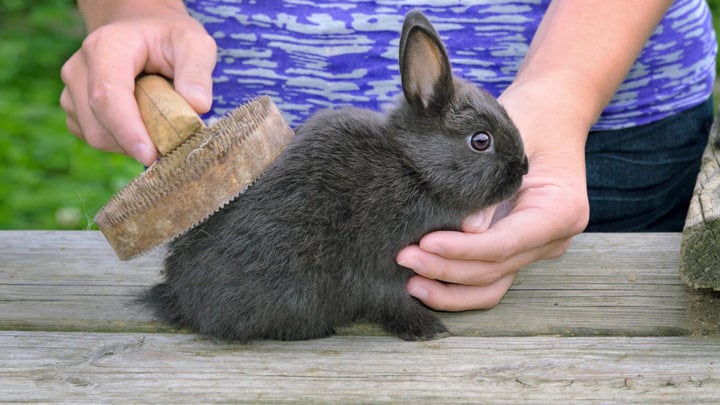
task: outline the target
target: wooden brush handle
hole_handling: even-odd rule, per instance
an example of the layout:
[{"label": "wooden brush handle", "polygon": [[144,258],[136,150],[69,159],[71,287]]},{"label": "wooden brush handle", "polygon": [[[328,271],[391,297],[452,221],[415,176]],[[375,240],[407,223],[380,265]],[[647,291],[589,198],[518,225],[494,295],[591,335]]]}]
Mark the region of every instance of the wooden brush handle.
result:
[{"label": "wooden brush handle", "polygon": [[145,125],[156,147],[161,155],[167,154],[204,126],[203,122],[193,109],[174,89],[171,83],[163,77],[155,75],[147,75],[136,79],[135,96]]}]

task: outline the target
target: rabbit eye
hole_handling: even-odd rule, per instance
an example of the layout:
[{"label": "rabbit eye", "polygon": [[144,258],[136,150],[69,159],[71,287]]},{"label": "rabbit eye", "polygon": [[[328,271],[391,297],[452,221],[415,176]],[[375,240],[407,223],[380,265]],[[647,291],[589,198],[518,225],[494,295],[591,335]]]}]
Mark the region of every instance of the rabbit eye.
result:
[{"label": "rabbit eye", "polygon": [[470,148],[474,151],[478,152],[482,152],[486,151],[491,148],[492,142],[492,138],[490,134],[486,132],[481,131],[473,134],[468,137],[468,144]]}]

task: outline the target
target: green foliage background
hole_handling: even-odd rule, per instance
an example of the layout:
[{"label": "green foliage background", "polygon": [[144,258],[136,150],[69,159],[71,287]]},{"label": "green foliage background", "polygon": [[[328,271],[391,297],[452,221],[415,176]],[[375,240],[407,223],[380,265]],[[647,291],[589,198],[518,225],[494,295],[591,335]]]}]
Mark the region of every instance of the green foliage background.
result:
[{"label": "green foliage background", "polygon": [[124,156],[100,152],[91,148],[70,134],[65,127],[65,116],[59,105],[59,97],[63,87],[59,73],[62,65],[79,47],[86,30],[72,0],[44,0],[40,1],[0,0],[0,229],[91,229],[94,214],[114,192],[136,176],[142,169],[141,165]]},{"label": "green foliage background", "polygon": [[[142,171],[142,167],[130,158],[94,150],[70,134],[65,127],[65,116],[58,103],[63,86],[59,76],[61,66],[80,46],[84,33],[84,27],[72,0],[0,0],[0,229],[95,229],[92,218],[99,208],[121,187]],[[720,26],[720,0],[708,0],[715,18],[716,32]]]}]

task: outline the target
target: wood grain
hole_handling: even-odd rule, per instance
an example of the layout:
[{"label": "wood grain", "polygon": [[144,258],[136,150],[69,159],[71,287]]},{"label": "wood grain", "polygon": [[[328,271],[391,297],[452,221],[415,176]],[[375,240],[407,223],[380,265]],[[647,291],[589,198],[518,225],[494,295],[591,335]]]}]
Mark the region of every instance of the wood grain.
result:
[{"label": "wood grain", "polygon": [[99,232],[0,231],[0,402],[91,403],[457,403],[716,403],[720,389],[720,294],[692,290],[678,276],[681,234],[584,234],[576,237],[569,251],[560,259],[536,263],[523,270],[503,302],[493,310],[440,314],[454,336],[427,342],[407,342],[385,335],[375,326],[358,324],[339,329],[341,336],[302,342],[263,341],[244,345],[207,340],[194,334],[171,330],[133,302],[138,293],[160,279],[162,249],[129,262],[118,260]]},{"label": "wood grain", "polygon": [[136,80],[135,95],[143,121],[153,142],[161,155],[166,155],[173,150],[186,139],[205,126],[202,120],[191,106],[174,90],[173,85],[164,78],[157,75],[145,75]]},{"label": "wood grain", "polygon": [[[525,336],[548,335],[577,336],[638,336],[701,335],[715,333],[720,322],[720,302],[715,295],[692,291],[678,277],[680,234],[585,234],[576,237],[569,251],[560,259],[536,263],[523,270],[515,283],[500,305],[491,310],[440,314],[452,334],[460,336]],[[163,251],[159,250],[129,262],[119,261],[98,232],[10,232],[0,232],[0,329],[62,331],[145,332],[172,330],[134,302],[139,293],[159,280]],[[339,333],[347,335],[383,334],[380,329],[370,325],[358,324],[338,329]]]},{"label": "wood grain", "polygon": [[264,342],[247,345],[220,344],[199,339],[191,335],[54,333],[0,332],[0,387],[3,402],[38,402],[205,403],[214,402],[257,403],[320,402],[343,403],[359,402],[368,403],[565,403],[717,403],[720,386],[720,340],[688,337],[660,338],[585,337],[581,338],[537,337],[513,338],[448,338],[430,342],[410,343],[387,337],[337,337],[305,342]]}]

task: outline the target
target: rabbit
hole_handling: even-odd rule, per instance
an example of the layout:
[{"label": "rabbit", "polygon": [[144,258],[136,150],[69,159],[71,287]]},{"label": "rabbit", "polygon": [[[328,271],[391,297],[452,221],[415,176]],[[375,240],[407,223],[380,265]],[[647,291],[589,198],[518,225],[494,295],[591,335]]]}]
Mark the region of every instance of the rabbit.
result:
[{"label": "rabbit", "polygon": [[333,335],[335,328],[360,319],[378,324],[391,334],[406,340],[426,340],[450,334],[436,315],[406,291],[406,282],[414,272],[395,263],[396,254],[405,246],[418,243],[422,236],[435,230],[459,230],[462,220],[471,213],[514,196],[529,168],[518,129],[497,101],[479,88],[453,76],[447,53],[437,32],[421,12],[412,10],[404,20],[399,48],[399,63],[403,93],[394,109],[385,114],[351,107],[317,112],[297,128],[296,137],[250,188],[204,222],[171,242],[164,263],[164,281],[149,290],[143,297],[159,317],[178,327],[184,327],[214,339],[244,342],[263,339],[302,340]]}]

